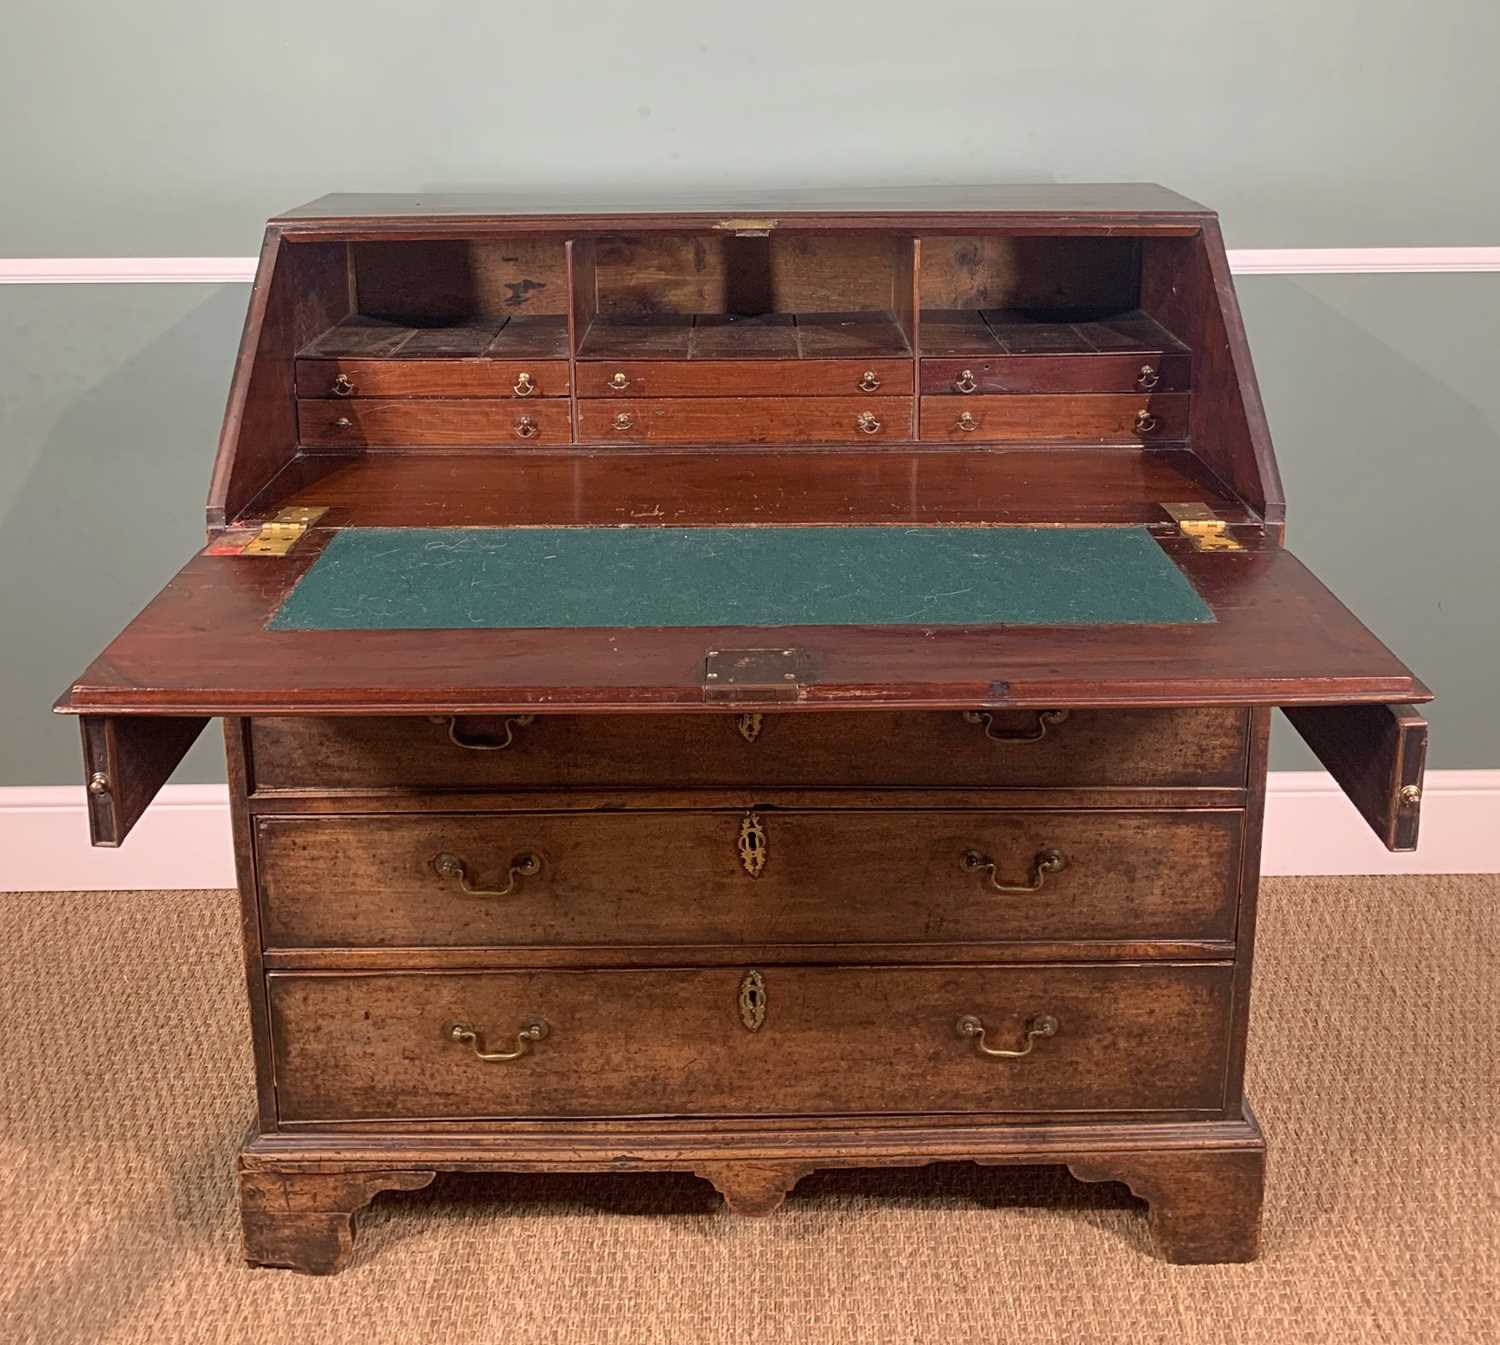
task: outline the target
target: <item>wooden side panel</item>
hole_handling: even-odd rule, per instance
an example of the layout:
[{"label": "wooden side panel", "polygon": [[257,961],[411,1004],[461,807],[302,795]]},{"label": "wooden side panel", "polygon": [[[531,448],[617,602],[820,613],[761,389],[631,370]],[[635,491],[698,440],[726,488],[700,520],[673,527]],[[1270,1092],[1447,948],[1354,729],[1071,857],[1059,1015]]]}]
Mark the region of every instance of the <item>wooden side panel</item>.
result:
[{"label": "wooden side panel", "polygon": [[1142,245],[1141,307],[1186,343],[1193,353],[1193,400],[1189,434],[1195,452],[1205,464],[1278,533],[1285,516],[1284,495],[1219,226],[1210,219],[1198,238],[1150,239]]},{"label": "wooden side panel", "polygon": [[347,248],[343,243],[286,244],[274,228],[265,237],[234,373],[207,502],[207,525],[211,530],[233,522],[296,455],[298,446],[293,357],[298,349],[351,312]]},{"label": "wooden side panel", "polygon": [[145,716],[85,716],[81,718],[91,839],[94,846],[115,847],[121,844],[209,720],[205,717]]},{"label": "wooden side panel", "polygon": [[1428,739],[1428,722],[1412,705],[1370,705],[1288,708],[1284,712],[1388,850],[1399,852],[1417,849],[1421,795]]}]

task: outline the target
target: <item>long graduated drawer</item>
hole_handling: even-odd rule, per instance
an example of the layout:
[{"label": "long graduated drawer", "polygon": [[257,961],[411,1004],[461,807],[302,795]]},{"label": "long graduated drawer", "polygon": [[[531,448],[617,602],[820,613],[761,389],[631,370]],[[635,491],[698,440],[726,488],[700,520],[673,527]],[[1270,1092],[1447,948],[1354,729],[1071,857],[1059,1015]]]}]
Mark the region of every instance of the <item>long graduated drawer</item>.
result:
[{"label": "long graduated drawer", "polygon": [[966,943],[1034,939],[1233,939],[1243,815],[1238,811],[870,811],[676,811],[260,817],[255,825],[264,939],[268,947],[446,946],[665,946],[810,943]]},{"label": "long graduated drawer", "polygon": [[1195,964],[851,968],[785,967],[597,971],[271,974],[268,978],[278,1113],[282,1122],[530,1117],[984,1112],[1209,1111],[1222,1107],[1234,968],[1226,963]]},{"label": "long graduated drawer", "polygon": [[464,717],[261,717],[251,725],[252,776],[255,790],[500,789],[572,786],[1164,787],[1241,787],[1245,784],[1247,713],[1239,708],[1212,708],[1116,711],[895,712]]}]

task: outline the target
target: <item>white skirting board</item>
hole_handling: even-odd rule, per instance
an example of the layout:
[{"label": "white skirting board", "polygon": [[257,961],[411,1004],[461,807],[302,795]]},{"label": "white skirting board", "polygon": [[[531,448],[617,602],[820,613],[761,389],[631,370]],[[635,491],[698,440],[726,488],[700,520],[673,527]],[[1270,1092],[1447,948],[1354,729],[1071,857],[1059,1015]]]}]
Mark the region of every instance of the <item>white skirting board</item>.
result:
[{"label": "white skirting board", "polygon": [[[0,788],[0,892],[228,888],[235,885],[226,787],[221,785],[166,786],[122,848],[98,850],[89,846],[83,788],[66,786]],[[1500,873],[1500,770],[1430,770],[1426,776],[1419,852],[1397,855],[1386,852],[1328,776],[1320,772],[1274,772],[1270,775],[1263,866],[1266,875],[1442,873]]]}]

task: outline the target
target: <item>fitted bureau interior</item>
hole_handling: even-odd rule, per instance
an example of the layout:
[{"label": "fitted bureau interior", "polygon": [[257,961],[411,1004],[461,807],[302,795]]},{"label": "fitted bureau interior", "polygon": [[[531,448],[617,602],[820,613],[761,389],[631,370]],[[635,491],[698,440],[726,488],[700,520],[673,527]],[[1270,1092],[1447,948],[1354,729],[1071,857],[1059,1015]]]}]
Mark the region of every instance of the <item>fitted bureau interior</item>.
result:
[{"label": "fitted bureau interior", "polygon": [[328,265],[342,270],[327,318],[296,353],[298,444],[302,453],[554,449],[575,444],[636,448],[1039,444],[1062,447],[1188,449],[1193,360],[1189,343],[1144,295],[1155,244],[1138,238],[981,233],[924,235],[876,230],[784,230],[740,220],[734,229],[535,237],[350,241]]}]

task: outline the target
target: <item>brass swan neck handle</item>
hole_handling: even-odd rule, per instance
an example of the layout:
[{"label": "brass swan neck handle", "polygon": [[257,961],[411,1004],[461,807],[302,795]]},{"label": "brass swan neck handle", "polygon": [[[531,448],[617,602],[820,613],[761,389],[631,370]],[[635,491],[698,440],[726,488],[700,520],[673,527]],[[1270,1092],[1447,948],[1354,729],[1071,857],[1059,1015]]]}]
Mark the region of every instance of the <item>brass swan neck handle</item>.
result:
[{"label": "brass swan neck handle", "polygon": [[958,1017],[955,1027],[960,1038],[973,1038],[978,1053],[991,1058],[1016,1059],[1030,1055],[1039,1039],[1052,1037],[1058,1032],[1060,1025],[1057,1018],[1049,1014],[1039,1014],[1028,1019],[1024,1026],[1023,1044],[1020,1049],[1006,1049],[989,1047],[985,1042],[986,1028],[976,1015],[968,1014]]},{"label": "brass swan neck handle", "polygon": [[479,1060],[487,1062],[504,1062],[517,1060],[529,1053],[532,1044],[545,1039],[551,1031],[545,1020],[538,1019],[522,1027],[516,1034],[516,1048],[511,1051],[484,1051],[482,1038],[473,1025],[466,1022],[454,1022],[445,1029],[446,1038],[456,1043],[470,1045],[474,1054]]},{"label": "brass swan neck handle", "polygon": [[1048,847],[1038,851],[1033,858],[1027,883],[1020,884],[1008,884],[998,881],[996,861],[974,849],[964,851],[959,862],[964,871],[973,873],[980,872],[986,873],[988,886],[994,891],[1005,894],[1023,894],[1034,893],[1042,889],[1048,876],[1062,872],[1069,865],[1066,855],[1058,849]]},{"label": "brass swan neck handle", "polygon": [[462,858],[450,852],[443,852],[433,857],[432,866],[439,876],[456,882],[460,889],[468,896],[489,898],[509,896],[519,888],[522,879],[540,874],[542,866],[541,858],[533,852],[524,852],[513,857],[508,865],[505,886],[498,888],[482,888],[471,885],[468,866]]}]

